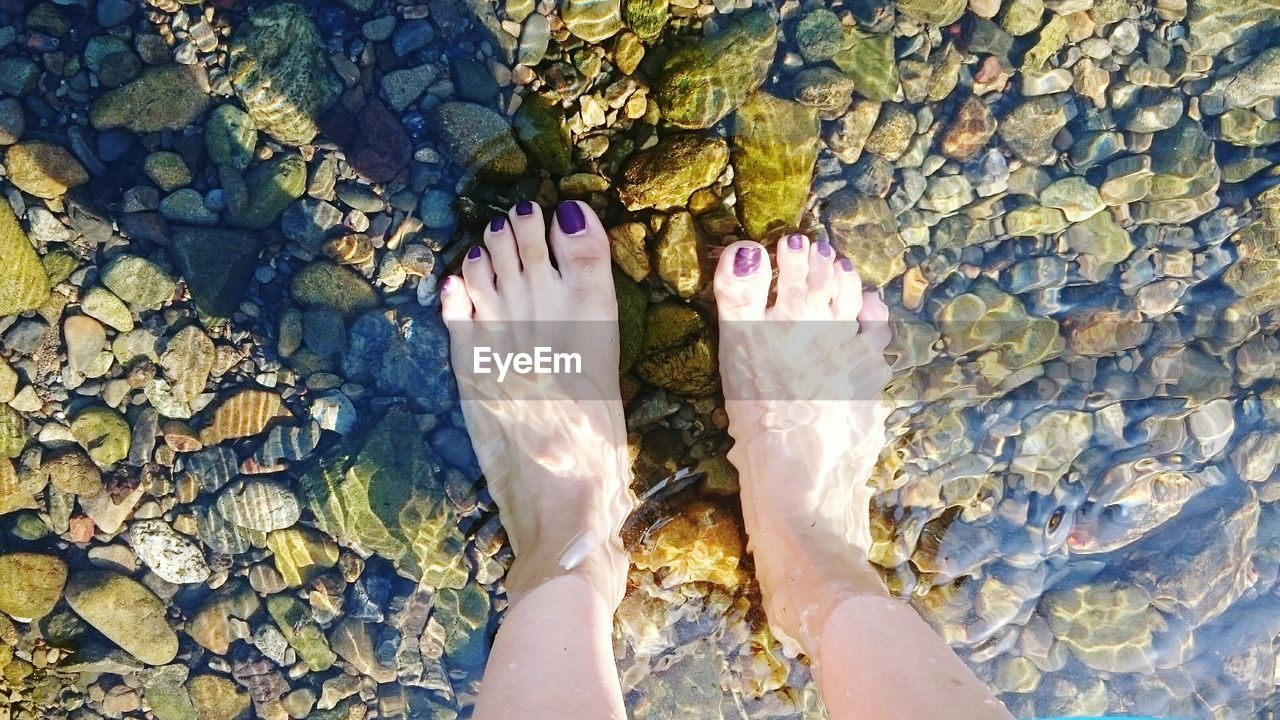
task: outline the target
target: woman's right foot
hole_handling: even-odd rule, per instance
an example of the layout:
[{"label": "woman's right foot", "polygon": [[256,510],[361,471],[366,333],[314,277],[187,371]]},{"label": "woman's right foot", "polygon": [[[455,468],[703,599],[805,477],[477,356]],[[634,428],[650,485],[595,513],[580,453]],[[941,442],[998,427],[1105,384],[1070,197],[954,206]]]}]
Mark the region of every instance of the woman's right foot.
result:
[{"label": "woman's right foot", "polygon": [[886,307],[874,292],[864,292],[855,269],[825,242],[811,243],[803,235],[790,235],[777,242],[778,281],[775,302],[768,306],[771,272],[768,254],[757,242],[737,242],[725,248],[713,282],[720,319],[720,367],[734,446],[728,456],[740,472],[743,516],[769,621],[789,652],[816,650],[816,635],[840,601],[854,595],[886,595],[884,586],[867,559],[870,544],[868,479],[884,442],[884,422],[888,411],[880,396],[891,375],[882,353],[890,338]]}]

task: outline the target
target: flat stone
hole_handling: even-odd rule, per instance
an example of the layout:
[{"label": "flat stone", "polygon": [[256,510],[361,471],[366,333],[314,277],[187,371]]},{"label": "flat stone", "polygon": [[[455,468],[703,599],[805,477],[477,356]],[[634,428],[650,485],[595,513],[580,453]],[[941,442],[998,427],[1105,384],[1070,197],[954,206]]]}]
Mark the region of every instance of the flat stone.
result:
[{"label": "flat stone", "polygon": [[217,511],[229,521],[246,529],[265,532],[289,527],[296,523],[300,515],[300,506],[294,493],[287,487],[273,480],[259,479],[251,479],[229,486],[217,499]]},{"label": "flat stone", "polygon": [[121,574],[103,570],[79,570],[68,579],[65,596],[73,611],[110,640],[139,660],[150,665],[163,665],[173,661],[178,649],[178,638],[167,622],[164,603],[143,585]]},{"label": "flat stone", "polygon": [[307,584],[317,576],[335,565],[338,559],[338,545],[324,534],[307,528],[294,526],[270,532],[267,537],[267,543],[273,554],[275,565],[285,583],[290,587],[300,587]]},{"label": "flat stone", "polygon": [[778,34],[776,25],[764,12],[751,12],[736,20],[720,35],[681,45],[668,56],[655,87],[655,96],[665,120],[678,127],[693,129],[707,128],[717,123],[742,104],[764,81],[776,51]]},{"label": "flat stone", "polygon": [[157,575],[168,582],[179,584],[203,583],[211,573],[200,546],[158,518],[132,521],[129,528],[129,541],[140,560]]},{"label": "flat stone", "polygon": [[74,372],[87,373],[96,362],[106,346],[106,334],[102,324],[90,317],[82,315],[76,315],[66,319],[63,324],[63,335],[67,350],[68,365]]},{"label": "flat stone", "polygon": [[1097,189],[1081,176],[1071,176],[1052,183],[1043,190],[1039,197],[1041,204],[1062,210],[1068,221],[1074,223],[1086,220],[1106,207]]},{"label": "flat stone", "polygon": [[4,163],[10,181],[23,191],[40,198],[51,199],[61,197],[70,189],[88,182],[89,177],[83,166],[70,152],[58,145],[41,141],[24,141],[9,147],[5,154]]},{"label": "flat stone", "polygon": [[305,307],[323,307],[335,310],[348,318],[381,305],[377,293],[365,279],[351,270],[331,262],[322,262],[309,263],[295,275],[290,286],[291,293],[294,299]]},{"label": "flat stone", "polygon": [[67,566],[63,560],[54,556],[23,552],[0,555],[0,611],[21,622],[28,622],[48,615],[60,599],[67,577]]},{"label": "flat stone", "polygon": [[120,332],[130,332],[134,327],[133,314],[120,298],[105,288],[95,285],[84,294],[81,299],[81,310],[90,317],[94,318]]},{"label": "flat stone", "polygon": [[104,406],[91,406],[81,411],[71,423],[71,431],[77,441],[100,467],[108,467],[128,456],[131,440],[131,428],[123,416],[116,411]]},{"label": "flat stone", "polygon": [[565,0],[561,8],[561,17],[566,27],[576,36],[590,42],[600,42],[612,36],[622,29],[621,0]]},{"label": "flat stone", "polygon": [[166,130],[181,130],[192,124],[206,109],[210,101],[208,76],[201,65],[170,64],[149,69],[136,79],[99,97],[91,107],[90,120],[94,128],[101,130],[116,128],[124,128],[136,133],[148,133]]},{"label": "flat stone", "polygon": [[252,703],[249,693],[238,686],[234,681],[224,676],[209,673],[193,676],[186,683],[187,692],[200,720],[238,720],[248,714]]},{"label": "flat stone", "polygon": [[440,105],[433,112],[436,135],[443,151],[470,176],[478,176],[497,180],[514,178],[524,174],[528,166],[528,158],[518,145],[506,120],[491,109],[474,103],[448,102]]},{"label": "flat stone", "polygon": [[723,173],[729,158],[729,146],[723,139],[691,133],[684,133],[670,136],[652,148],[632,156],[624,169],[618,196],[629,210],[650,208],[661,209],[684,207],[695,190],[709,186]]},{"label": "flat stone", "polygon": [[682,298],[691,298],[697,293],[702,284],[700,261],[704,240],[696,222],[691,214],[686,211],[678,211],[667,218],[660,232],[655,252],[659,277]]},{"label": "flat stone", "polygon": [[819,121],[815,109],[759,92],[752,96],[739,110],[734,120],[734,184],[737,191],[739,215],[748,237],[766,242],[797,228],[808,198],[818,151]]},{"label": "flat stone", "polygon": [[252,161],[257,141],[257,126],[248,114],[233,104],[227,103],[216,108],[211,114],[206,124],[204,136],[205,144],[210,160],[216,164],[239,170],[246,170]]},{"label": "flat stone", "polygon": [[136,311],[155,309],[172,297],[176,288],[176,283],[169,274],[148,259],[132,255],[119,255],[102,269],[101,281],[107,288]]},{"label": "flat stone", "polygon": [[227,318],[237,309],[252,280],[261,246],[258,238],[248,233],[219,228],[177,227],[173,229],[170,254],[184,277],[196,308],[205,315],[214,318]]}]

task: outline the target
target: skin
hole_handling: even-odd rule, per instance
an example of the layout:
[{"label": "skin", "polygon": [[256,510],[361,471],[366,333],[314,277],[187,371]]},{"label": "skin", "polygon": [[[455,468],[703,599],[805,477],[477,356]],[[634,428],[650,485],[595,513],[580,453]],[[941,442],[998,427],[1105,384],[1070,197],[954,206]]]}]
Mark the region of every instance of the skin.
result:
[{"label": "skin", "polygon": [[[610,640],[613,616],[624,591],[627,561],[617,534],[630,508],[623,408],[618,390],[616,308],[607,235],[593,211],[578,202],[586,227],[568,234],[555,219],[548,234],[541,210],[527,206],[490,225],[483,246],[441,290],[467,426],[517,557],[506,579],[511,601],[490,655],[474,718],[554,718],[626,718]],[[883,442],[884,409],[878,395],[889,376],[882,352],[889,339],[886,308],[874,293],[864,293],[851,263],[837,258],[829,245],[796,236],[778,243],[776,300],[769,306],[770,258],[762,246],[744,241],[725,247],[713,280],[721,320],[721,370],[734,445],[729,457],[740,471],[743,514],[770,624],[789,650],[810,656],[830,718],[994,720],[1012,718],[988,690],[908,605],[892,599],[866,557],[870,545],[867,478]],[[500,388],[491,377],[468,372],[476,346],[527,352],[534,344],[583,350],[584,373],[507,379]],[[804,343],[804,373],[795,373],[798,340]]]}]

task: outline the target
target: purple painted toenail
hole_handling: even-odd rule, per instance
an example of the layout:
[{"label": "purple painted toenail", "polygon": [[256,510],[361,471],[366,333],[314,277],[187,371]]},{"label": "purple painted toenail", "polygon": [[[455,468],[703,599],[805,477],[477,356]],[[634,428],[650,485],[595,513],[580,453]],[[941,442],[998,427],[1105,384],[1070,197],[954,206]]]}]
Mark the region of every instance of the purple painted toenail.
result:
[{"label": "purple painted toenail", "polygon": [[489,227],[490,231],[494,233],[500,232],[504,229],[506,222],[506,217],[499,215],[492,218]]},{"label": "purple painted toenail", "polygon": [[854,272],[854,266],[851,260],[847,258],[840,258],[839,265],[843,271],[848,272]]},{"label": "purple painted toenail", "polygon": [[743,277],[753,274],[759,268],[761,257],[761,249],[758,247],[740,247],[735,254],[733,269],[736,276]]},{"label": "purple painted toenail", "polygon": [[567,201],[560,204],[556,210],[556,218],[561,231],[568,235],[575,235],[584,231],[586,227],[586,220],[580,205],[574,201]]},{"label": "purple painted toenail", "polygon": [[802,249],[804,241],[804,237],[799,234],[790,234],[787,239],[787,247],[792,250],[798,250]]},{"label": "purple painted toenail", "polygon": [[441,294],[449,294],[454,288],[456,283],[454,276],[446,276],[441,284],[440,289]]},{"label": "purple painted toenail", "polygon": [[525,200],[527,201],[522,201],[517,204],[516,209],[517,215],[522,216],[528,216],[532,214],[534,210],[533,202]]},{"label": "purple painted toenail", "polygon": [[826,240],[822,240],[817,245],[817,252],[822,257],[831,257],[833,254],[833,249],[830,243]]},{"label": "purple painted toenail", "polygon": [[474,246],[467,252],[467,259],[472,261],[480,259],[482,252],[481,248],[478,246]]}]

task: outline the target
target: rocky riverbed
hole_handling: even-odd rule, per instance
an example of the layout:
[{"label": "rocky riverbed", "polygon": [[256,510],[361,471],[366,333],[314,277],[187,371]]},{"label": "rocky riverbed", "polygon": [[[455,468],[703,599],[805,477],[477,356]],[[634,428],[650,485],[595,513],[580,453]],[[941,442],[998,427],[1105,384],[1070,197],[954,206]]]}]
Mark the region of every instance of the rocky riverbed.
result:
[{"label": "rocky riverbed", "polygon": [[769,242],[795,228],[830,239],[894,307],[891,441],[876,472],[875,556],[893,590],[912,601],[1019,716],[1120,713],[1222,718],[1271,717],[1280,708],[1274,640],[1280,633],[1280,389],[1280,171],[1280,2],[1272,0],[498,0],[247,2],[241,0],[0,0],[0,664],[0,716],[228,720],[239,718],[467,717],[475,698],[511,555],[464,430],[438,315],[436,287],[494,211],[520,200],[587,200],[611,228],[623,337],[623,376],[638,495],[685,468],[699,474],[644,503],[627,532],[635,569],[614,633],[623,685],[634,718],[821,718],[806,666],[784,657],[762,623],[741,528],[718,381],[708,272],[724,244],[743,237]]}]

